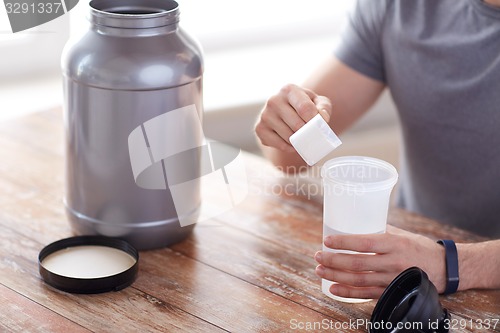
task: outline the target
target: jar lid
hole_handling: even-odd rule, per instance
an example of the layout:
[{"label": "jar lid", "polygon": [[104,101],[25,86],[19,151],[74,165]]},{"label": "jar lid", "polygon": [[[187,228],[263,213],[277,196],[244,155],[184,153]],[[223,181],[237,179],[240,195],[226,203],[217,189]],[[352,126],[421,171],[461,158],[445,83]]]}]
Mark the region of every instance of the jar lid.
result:
[{"label": "jar lid", "polygon": [[121,239],[102,236],[76,236],[57,241],[48,245],[41,250],[38,258],[40,275],[47,284],[60,290],[72,293],[92,294],[120,290],[132,284],[137,276],[139,255],[138,251],[129,243]]}]

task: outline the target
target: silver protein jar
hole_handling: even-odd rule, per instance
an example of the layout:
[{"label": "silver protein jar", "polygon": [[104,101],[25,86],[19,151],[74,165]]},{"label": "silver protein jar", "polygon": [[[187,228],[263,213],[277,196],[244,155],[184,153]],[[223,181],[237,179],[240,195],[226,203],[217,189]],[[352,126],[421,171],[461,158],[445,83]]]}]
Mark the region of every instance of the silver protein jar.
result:
[{"label": "silver protein jar", "polygon": [[[69,41],[63,52],[62,65],[64,80],[64,113],[66,152],[66,186],[65,205],[73,229],[79,234],[98,234],[126,239],[139,249],[159,248],[182,240],[190,234],[198,217],[201,203],[199,184],[196,179],[199,158],[185,159],[181,162],[167,164],[183,152],[195,150],[203,144],[202,117],[202,81],[203,63],[200,46],[179,27],[179,6],[174,0],[91,0],[90,5],[90,29],[77,40]],[[187,187],[174,179],[176,169],[192,169]]]}]

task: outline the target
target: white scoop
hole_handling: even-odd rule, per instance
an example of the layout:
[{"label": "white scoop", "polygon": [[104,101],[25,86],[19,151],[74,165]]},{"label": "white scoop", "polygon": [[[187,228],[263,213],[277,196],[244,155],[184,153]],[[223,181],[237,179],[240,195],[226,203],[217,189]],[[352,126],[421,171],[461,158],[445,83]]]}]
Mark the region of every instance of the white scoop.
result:
[{"label": "white scoop", "polygon": [[315,164],[343,143],[341,141],[319,113],[314,117],[292,135],[289,139],[291,144],[306,163],[311,166]]}]

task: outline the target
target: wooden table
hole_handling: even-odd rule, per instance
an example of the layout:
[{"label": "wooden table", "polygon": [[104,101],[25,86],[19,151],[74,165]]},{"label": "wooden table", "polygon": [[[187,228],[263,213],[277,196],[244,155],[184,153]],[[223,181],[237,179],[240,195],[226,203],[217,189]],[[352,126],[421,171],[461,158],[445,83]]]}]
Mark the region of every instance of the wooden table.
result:
[{"label": "wooden table", "polygon": [[[49,243],[72,235],[63,210],[63,138],[61,112],[56,110],[36,114],[0,124],[0,331],[39,332],[218,332],[268,332],[303,331],[310,325],[337,325],[357,320],[369,320],[376,301],[353,305],[336,302],[324,296],[320,289],[320,279],[314,274],[315,262],[311,256],[320,248],[322,236],[322,204],[302,196],[276,192],[277,186],[290,184],[288,193],[299,184],[293,179],[282,177],[263,159],[248,154],[244,154],[249,180],[249,197],[236,208],[216,218],[217,226],[199,224],[188,239],[170,248],[141,252],[139,276],[132,286],[121,291],[95,295],[77,295],[61,292],[44,284],[38,273],[37,257],[41,248]],[[442,304],[451,312],[453,319],[473,320],[500,319],[500,291],[467,291],[441,298]],[[393,208],[388,219],[391,224],[435,238],[451,237],[459,241],[477,241],[481,238],[456,229],[441,226],[431,220]],[[356,328],[333,329],[325,331],[366,332],[365,326]],[[458,332],[486,332],[474,325]],[[500,333],[500,322],[493,331]]]}]

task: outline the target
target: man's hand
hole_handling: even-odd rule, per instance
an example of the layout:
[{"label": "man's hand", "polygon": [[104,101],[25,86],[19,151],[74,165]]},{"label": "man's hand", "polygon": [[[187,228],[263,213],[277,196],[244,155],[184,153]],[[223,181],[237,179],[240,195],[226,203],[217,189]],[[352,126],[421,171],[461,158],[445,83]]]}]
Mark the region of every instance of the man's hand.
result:
[{"label": "man's hand", "polygon": [[259,120],[255,128],[256,133],[263,145],[279,149],[284,152],[295,152],[289,141],[289,137],[317,114],[320,113],[327,123],[330,119],[332,108],[330,100],[326,97],[318,95],[311,90],[290,84],[282,88],[278,94],[271,97],[267,102],[262,112]]},{"label": "man's hand", "polygon": [[413,266],[419,267],[425,271],[440,293],[444,291],[446,283],[445,252],[443,247],[430,238],[408,232],[388,225],[386,234],[354,235],[338,235],[326,237],[324,241],[325,246],[337,250],[347,250],[368,253],[375,253],[374,255],[360,254],[348,254],[320,251],[315,254],[315,259],[319,264],[316,268],[316,274],[322,278],[334,281],[339,284],[333,284],[329,291],[334,295],[351,298],[379,298],[384,290],[393,279],[404,270]]},{"label": "man's hand", "polygon": [[[296,172],[307,165],[288,142],[290,136],[318,113],[328,122],[338,136],[365,113],[380,95],[384,87],[384,83],[368,77],[352,69],[330,55],[304,83],[302,87],[290,84],[282,88],[280,92],[270,98],[264,107],[255,128],[256,133],[261,142],[264,155],[278,168],[289,173]],[[333,110],[330,100],[335,104]]]}]

